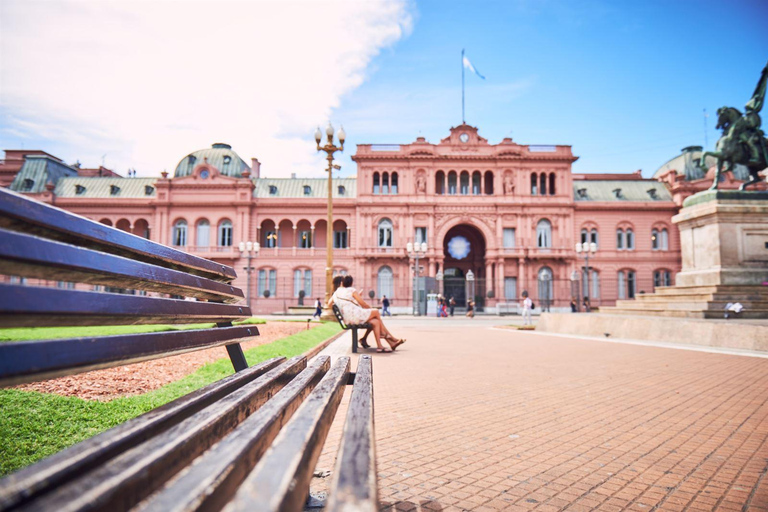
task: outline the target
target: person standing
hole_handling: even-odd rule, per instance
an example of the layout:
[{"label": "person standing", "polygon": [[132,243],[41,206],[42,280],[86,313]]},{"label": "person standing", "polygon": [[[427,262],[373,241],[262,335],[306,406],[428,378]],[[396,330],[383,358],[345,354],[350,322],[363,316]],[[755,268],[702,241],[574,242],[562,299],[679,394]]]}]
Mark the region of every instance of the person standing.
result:
[{"label": "person standing", "polygon": [[313,315],[313,320],[316,316],[319,320],[321,318],[322,310],[322,303],[319,297],[316,299],[315,308],[315,312]]},{"label": "person standing", "polygon": [[584,311],[587,313],[591,312],[591,307],[590,300],[588,296],[585,296],[583,302]]},{"label": "person standing", "polygon": [[474,318],[474,305],[475,305],[474,301],[470,300],[469,300],[467,304],[467,311],[466,316],[470,318]]},{"label": "person standing", "polygon": [[527,291],[523,291],[522,296],[524,298],[523,303],[523,317],[524,325],[532,325],[531,315],[531,311],[533,306],[533,303],[529,296]]},{"label": "person standing", "polygon": [[390,302],[386,295],[384,295],[382,301],[382,315],[385,316],[391,316],[390,307]]},{"label": "person standing", "polygon": [[456,304],[456,302],[453,296],[451,296],[449,302],[449,308],[450,316],[453,317]]}]

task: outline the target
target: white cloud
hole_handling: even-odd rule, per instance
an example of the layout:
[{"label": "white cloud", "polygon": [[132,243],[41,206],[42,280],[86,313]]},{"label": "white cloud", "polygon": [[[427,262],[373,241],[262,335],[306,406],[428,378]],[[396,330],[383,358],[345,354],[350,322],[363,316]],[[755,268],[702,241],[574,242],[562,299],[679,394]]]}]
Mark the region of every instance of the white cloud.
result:
[{"label": "white cloud", "polygon": [[107,166],[122,172],[133,166],[143,175],[155,175],[165,167],[171,172],[178,161],[189,152],[217,142],[228,142],[246,161],[256,155],[268,176],[322,175],[322,162],[315,152],[312,136],[315,126],[330,117],[344,95],[364,82],[369,64],[379,51],[408,35],[412,21],[408,0],[264,1],[150,1],[4,0],[0,4],[0,108],[3,114],[0,136],[17,141],[21,132],[31,140],[55,141],[66,146],[64,160],[80,159],[87,166],[98,165],[105,153]]}]

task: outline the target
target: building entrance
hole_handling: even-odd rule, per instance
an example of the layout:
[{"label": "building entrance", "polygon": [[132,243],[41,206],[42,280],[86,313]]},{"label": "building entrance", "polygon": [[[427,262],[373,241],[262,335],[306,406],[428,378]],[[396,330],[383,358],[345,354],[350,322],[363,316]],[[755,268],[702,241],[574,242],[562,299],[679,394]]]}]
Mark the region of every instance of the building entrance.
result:
[{"label": "building entrance", "polygon": [[[482,233],[474,226],[467,224],[460,224],[450,229],[443,240],[444,258],[444,273],[443,294],[448,300],[453,295],[458,307],[465,308],[468,300],[473,296],[477,306],[482,307],[484,300],[485,266],[485,256],[486,244]],[[469,272],[473,278],[468,281]]]}]

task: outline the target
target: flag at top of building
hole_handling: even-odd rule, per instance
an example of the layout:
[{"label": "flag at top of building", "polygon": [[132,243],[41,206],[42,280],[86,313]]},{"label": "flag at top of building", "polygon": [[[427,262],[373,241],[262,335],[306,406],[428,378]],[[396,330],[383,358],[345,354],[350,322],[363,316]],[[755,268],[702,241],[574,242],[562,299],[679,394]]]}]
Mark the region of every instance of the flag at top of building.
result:
[{"label": "flag at top of building", "polygon": [[479,77],[485,81],[485,77],[479,73],[469,60],[465,55],[464,49],[462,49],[462,56],[463,66],[468,69],[474,73]]}]

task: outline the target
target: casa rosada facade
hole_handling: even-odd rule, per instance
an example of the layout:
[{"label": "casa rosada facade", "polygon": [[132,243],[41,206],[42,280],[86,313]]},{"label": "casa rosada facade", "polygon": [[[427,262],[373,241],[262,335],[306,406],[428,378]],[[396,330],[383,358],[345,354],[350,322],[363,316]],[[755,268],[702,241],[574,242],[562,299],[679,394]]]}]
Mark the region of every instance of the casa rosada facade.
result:
[{"label": "casa rosada facade", "polygon": [[[454,297],[461,308],[471,296],[487,312],[515,311],[523,291],[528,291],[537,308],[568,308],[572,299],[589,296],[593,308],[672,284],[681,264],[679,233],[671,221],[686,196],[709,185],[705,176],[689,176],[685,169],[698,147],[672,160],[652,179],[644,179],[638,173],[572,174],[571,167],[575,159],[570,146],[519,145],[508,138],[490,145],[473,126],[464,124],[450,129],[450,135],[435,145],[420,137],[410,144],[389,145],[360,144],[353,158],[357,165],[357,177],[333,179],[333,272],[353,274],[356,287],[377,304],[385,294],[396,311],[409,311],[431,291]],[[237,285],[249,289],[254,313],[275,313],[301,302],[310,305],[325,292],[327,213],[327,179],[265,178],[256,158],[248,165],[227,144],[214,144],[212,148],[193,152],[182,159],[171,176],[164,172],[160,178],[122,177],[107,169],[86,169],[69,165],[42,151],[8,151],[0,169],[0,185],[89,218],[234,267],[238,273]],[[405,251],[408,243],[427,243],[427,252],[419,255],[419,279],[415,278],[416,260]],[[239,243],[258,242],[261,250],[252,256],[249,278],[247,254],[240,253]],[[594,243],[595,252],[589,254],[589,277],[583,252],[576,253],[576,243]]]}]

